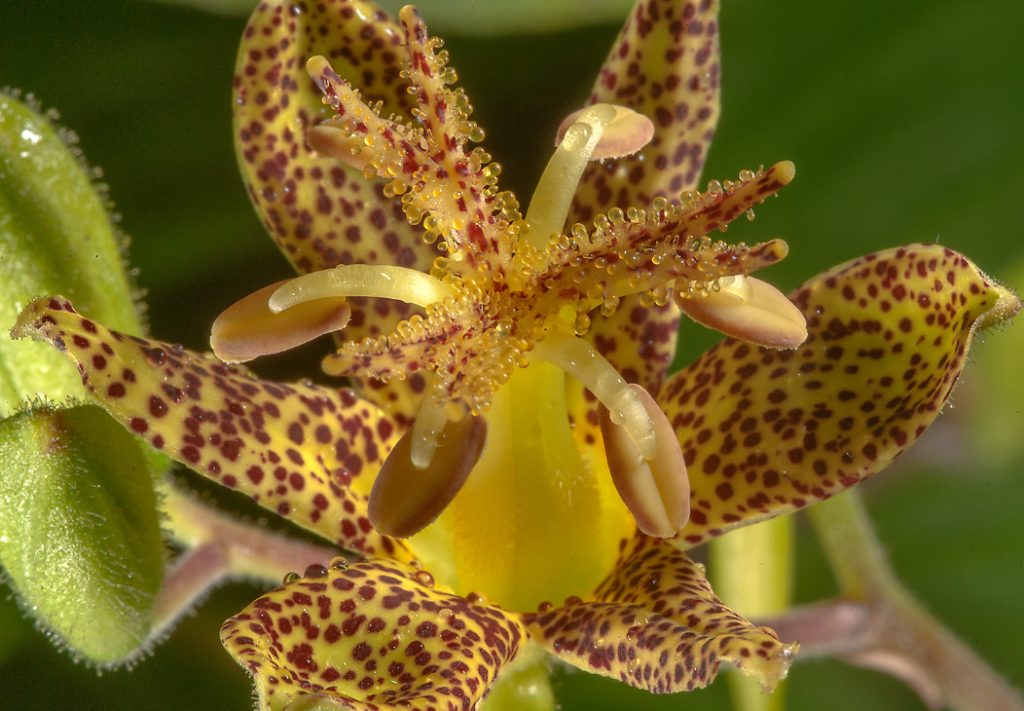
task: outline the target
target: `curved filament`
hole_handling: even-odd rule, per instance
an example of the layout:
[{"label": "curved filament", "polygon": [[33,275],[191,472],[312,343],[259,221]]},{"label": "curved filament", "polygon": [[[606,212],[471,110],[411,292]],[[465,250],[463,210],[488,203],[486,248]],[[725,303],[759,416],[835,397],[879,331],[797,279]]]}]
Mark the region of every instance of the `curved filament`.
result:
[{"label": "curved filament", "polygon": [[436,278],[418,271],[398,266],[384,265],[352,264],[339,266],[333,269],[310,273],[292,280],[278,288],[270,298],[269,306],[272,312],[278,313],[301,303],[328,297],[371,297],[393,299],[417,305],[424,308],[454,294],[454,289]]},{"label": "curved filament", "polygon": [[654,425],[638,395],[607,360],[589,342],[556,329],[537,345],[532,354],[534,358],[550,363],[560,368],[580,382],[609,410],[611,421],[624,429],[640,454],[646,460],[652,460],[657,454],[657,440]]}]

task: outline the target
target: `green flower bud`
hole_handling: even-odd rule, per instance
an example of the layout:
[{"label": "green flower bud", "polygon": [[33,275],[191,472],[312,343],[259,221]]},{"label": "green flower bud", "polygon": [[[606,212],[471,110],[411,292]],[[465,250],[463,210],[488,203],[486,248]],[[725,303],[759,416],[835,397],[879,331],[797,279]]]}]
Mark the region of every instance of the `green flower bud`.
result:
[{"label": "green flower bud", "polygon": [[[8,335],[18,314],[32,297],[64,293],[92,317],[116,329],[139,334],[143,327],[135,308],[130,281],[124,271],[120,239],[105,208],[105,202],[79,158],[49,121],[15,98],[0,94],[0,334]],[[60,402],[69,396],[86,397],[77,373],[58,352],[44,344],[0,338],[0,418],[15,411],[19,403],[41,396]]]},{"label": "green flower bud", "polygon": [[154,600],[163,579],[164,553],[149,463],[136,439],[97,406],[87,405],[55,410],[45,406],[0,420],[0,561],[25,610],[78,655],[105,667],[130,657],[145,643],[150,631]]}]

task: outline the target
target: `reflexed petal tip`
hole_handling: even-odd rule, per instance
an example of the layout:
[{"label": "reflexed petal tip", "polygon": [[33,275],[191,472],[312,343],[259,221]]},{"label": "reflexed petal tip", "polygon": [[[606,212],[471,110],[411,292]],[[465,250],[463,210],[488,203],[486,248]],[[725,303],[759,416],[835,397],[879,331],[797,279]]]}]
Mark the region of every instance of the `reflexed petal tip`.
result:
[{"label": "reflexed petal tip", "polygon": [[606,407],[600,407],[600,424],[610,472],[620,496],[635,518],[638,528],[647,535],[663,538],[672,537],[683,528],[689,519],[690,505],[689,482],[683,455],[670,422],[647,391],[635,384],[630,386],[639,397],[654,426],[657,444],[656,455],[647,461],[642,457],[624,428],[613,423]]},{"label": "reflexed petal tip", "polygon": [[330,297],[304,302],[278,314],[269,309],[269,298],[286,280],[259,290],[235,303],[220,315],[213,324],[210,343],[215,355],[225,362],[234,363],[248,361],[260,356],[278,353],[294,348],[327,333],[343,329],[348,323],[351,312],[344,298]]},{"label": "reflexed petal tip", "polygon": [[376,530],[387,535],[402,538],[412,536],[433,522],[456,496],[483,452],[487,435],[487,422],[484,417],[468,416],[457,422],[448,422],[433,451],[433,457],[425,468],[417,468],[412,461],[412,448],[417,429],[411,429],[401,438],[385,461],[375,482],[369,499],[368,518]]},{"label": "reflexed petal tip", "polygon": [[397,425],[373,405],[350,392],[300,383],[292,385],[261,380],[239,366],[227,366],[212,356],[190,352],[180,346],[116,333],[77,313],[65,298],[34,299],[19,316],[16,335],[47,341],[77,364],[87,393],[125,427],[167,455],[216,482],[249,495],[262,506],[353,551],[408,560],[412,557],[403,543],[381,536],[367,521],[365,492],[370,486],[370,478],[397,440]]},{"label": "reflexed petal tip", "polygon": [[729,336],[768,348],[791,349],[800,346],[807,338],[807,328],[804,316],[778,289],[759,279],[739,276],[732,281],[724,284],[721,290],[704,297],[680,298],[677,293],[675,300],[680,309],[696,322]]},{"label": "reflexed petal tip", "polygon": [[[614,105],[615,116],[607,126],[591,156],[591,160],[623,157],[637,152],[651,141],[654,133],[654,123],[646,116],[624,106]],[[554,146],[560,145],[567,131],[590,106],[574,112],[564,119],[558,130]]]}]

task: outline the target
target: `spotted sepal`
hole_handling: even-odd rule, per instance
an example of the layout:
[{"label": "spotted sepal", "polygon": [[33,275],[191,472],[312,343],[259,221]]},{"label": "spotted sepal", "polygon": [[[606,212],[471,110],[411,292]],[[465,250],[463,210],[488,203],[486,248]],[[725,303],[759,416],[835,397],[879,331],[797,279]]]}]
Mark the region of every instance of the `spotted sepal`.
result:
[{"label": "spotted sepal", "polygon": [[300,272],[316,271],[342,263],[373,262],[428,269],[433,257],[397,210],[355,172],[344,167],[334,158],[318,155],[307,146],[306,131],[332,115],[323,105],[321,93],[304,70],[308,57],[325,54],[337,65],[338,71],[359,82],[366,102],[381,101],[389,111],[406,112],[411,108],[406,91],[409,83],[400,77],[402,32],[396,21],[373,3],[356,0],[327,0],[302,6],[278,0],[266,0],[257,7],[244,33],[236,67],[233,108],[238,158],[252,199],[271,235]]},{"label": "spotted sepal", "polygon": [[823,500],[877,473],[921,436],[947,402],[965,364],[966,354],[976,332],[1012,316],[1021,308],[1019,298],[984,275],[966,257],[937,245],[914,245],[865,256],[818,276],[789,296],[807,318],[808,338],[802,347],[791,351],[772,351],[728,338],[666,383],[657,400],[675,427],[688,467],[691,489],[691,518],[679,541],[692,546],[734,528],[783,514]]},{"label": "spotted sepal", "polygon": [[400,434],[391,421],[374,406],[347,390],[338,391],[302,384],[287,385],[258,379],[242,368],[225,365],[213,357],[188,351],[178,346],[116,333],[76,313],[71,303],[62,297],[35,299],[20,315],[13,335],[46,340],[76,363],[88,394],[125,427],[176,460],[227,487],[243,491],[265,507],[347,548],[364,553],[407,560],[411,557],[404,543],[379,535],[369,524],[365,510],[373,477]]},{"label": "spotted sepal", "polygon": [[[243,36],[236,67],[233,108],[238,158],[251,199],[275,242],[299,271],[305,273],[353,263],[392,264],[427,272],[439,252],[421,239],[422,230],[410,226],[398,202],[383,197],[383,184],[365,181],[359,172],[307,147],[307,130],[333,115],[322,103],[322,94],[306,72],[305,63],[313,55],[327,56],[341,74],[360,85],[362,99],[372,105],[379,101],[385,116],[392,112],[410,115],[409,82],[400,76],[404,37],[399,23],[373,3],[359,0],[326,0],[316,3],[295,3],[282,0],[265,0],[255,9]],[[414,311],[408,304],[393,300],[349,298],[352,315],[345,331],[345,340],[384,336]],[[373,382],[363,394],[398,417],[411,417],[419,403],[401,383],[397,389]]]},{"label": "spotted sepal", "polygon": [[297,698],[310,695],[335,702],[328,707],[366,711],[395,707],[421,711],[468,711],[476,708],[502,669],[517,656],[526,634],[517,618],[493,607],[435,590],[430,574],[374,558],[348,565],[310,566],[302,576],[263,596],[222,626],[221,640],[231,655],[253,675],[261,709],[283,709]]},{"label": "spotted sepal", "polygon": [[532,639],[562,660],[587,671],[614,678],[654,693],[671,693],[705,687],[713,681],[723,661],[758,679],[766,691],[771,691],[786,674],[799,645],[782,643],[771,629],[753,625],[720,603],[705,577],[703,566],[694,562],[668,542],[638,533],[625,549],[612,573],[600,584],[589,602],[571,598],[559,609],[543,604],[538,612],[523,615]]}]

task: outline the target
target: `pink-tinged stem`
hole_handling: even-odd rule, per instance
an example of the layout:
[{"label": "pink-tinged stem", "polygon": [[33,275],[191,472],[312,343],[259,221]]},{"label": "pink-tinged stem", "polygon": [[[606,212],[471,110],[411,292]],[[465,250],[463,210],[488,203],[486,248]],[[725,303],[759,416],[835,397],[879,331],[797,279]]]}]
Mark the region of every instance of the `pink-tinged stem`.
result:
[{"label": "pink-tinged stem", "polygon": [[152,637],[158,637],[165,633],[185,611],[189,609],[207,592],[227,576],[227,557],[221,545],[217,543],[209,543],[185,552],[174,563],[168,573],[154,603]]},{"label": "pink-tinged stem", "polygon": [[326,565],[341,552],[335,548],[291,540],[281,535],[233,518],[199,501],[165,482],[161,488],[166,527],[172,540],[186,549],[171,566],[154,606],[153,636],[159,636],[212,587],[231,577],[242,577],[277,585],[288,572],[301,572],[310,564]]},{"label": "pink-tinged stem", "polygon": [[907,683],[930,709],[950,708],[954,711],[1024,711],[1024,698],[975,653],[921,607],[896,578],[875,535],[861,497],[857,491],[849,491],[808,510],[841,589],[840,599],[794,609],[777,618],[759,621],[775,629],[783,641],[800,641],[800,658],[830,655],[852,664],[885,672]]}]

